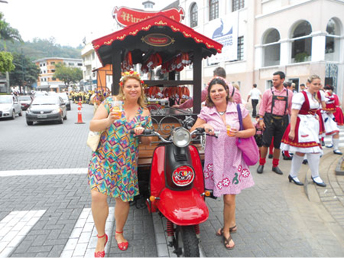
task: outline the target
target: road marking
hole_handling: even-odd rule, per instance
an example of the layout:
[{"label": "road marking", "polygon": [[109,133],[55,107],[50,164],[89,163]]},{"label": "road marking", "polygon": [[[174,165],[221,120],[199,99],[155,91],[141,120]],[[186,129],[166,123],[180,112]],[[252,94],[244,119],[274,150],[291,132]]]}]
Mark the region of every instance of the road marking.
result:
[{"label": "road marking", "polygon": [[[81,257],[94,257],[94,253],[97,242],[97,231],[95,227],[92,215],[91,208],[84,208],[77,221],[70,237],[60,257],[62,258]],[[109,207],[109,215],[106,222],[106,226],[105,231],[109,238],[108,244],[106,245],[105,252],[108,253],[110,244],[110,239],[112,235],[112,231],[114,226],[114,207]]]},{"label": "road marking", "polygon": [[9,257],[10,255],[16,247],[22,240],[36,223],[43,215],[47,210],[32,210],[30,211],[13,211],[2,220],[0,222],[0,257]]},{"label": "road marking", "polygon": [[88,168],[67,168],[65,169],[48,169],[28,170],[16,170],[4,171],[0,171],[0,177],[22,176],[42,175],[59,175],[78,174],[87,174]]}]

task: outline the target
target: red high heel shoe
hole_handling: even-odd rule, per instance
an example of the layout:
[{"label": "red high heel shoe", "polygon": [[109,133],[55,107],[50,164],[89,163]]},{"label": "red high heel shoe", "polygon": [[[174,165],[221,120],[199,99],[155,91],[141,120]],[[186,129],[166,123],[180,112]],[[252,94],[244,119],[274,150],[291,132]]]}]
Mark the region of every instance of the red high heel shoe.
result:
[{"label": "red high heel shoe", "polygon": [[[129,243],[128,242],[124,242],[120,243],[117,242],[118,247],[121,251],[126,251],[128,247]],[[123,234],[123,231],[121,232],[116,231],[116,234]],[[115,240],[117,241],[117,239]]]},{"label": "red high heel shoe", "polygon": [[[103,251],[99,251],[94,253],[94,256],[97,257],[105,257],[105,250]],[[105,248],[105,247],[108,241],[108,237],[107,234],[102,235],[104,236],[98,236],[97,234],[97,238],[103,238],[105,235],[106,239],[104,246],[104,250]]]}]

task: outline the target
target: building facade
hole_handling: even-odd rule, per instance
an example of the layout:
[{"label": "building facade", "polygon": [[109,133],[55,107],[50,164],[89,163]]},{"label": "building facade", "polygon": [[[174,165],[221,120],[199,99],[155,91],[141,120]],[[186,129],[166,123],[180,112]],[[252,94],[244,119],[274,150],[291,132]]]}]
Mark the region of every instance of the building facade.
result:
[{"label": "building facade", "polygon": [[82,70],[83,64],[81,59],[69,58],[52,57],[40,59],[33,61],[40,69],[40,74],[37,83],[37,90],[42,91],[57,91],[55,92],[67,91],[66,86],[63,82],[54,77],[55,70],[57,64],[62,63],[68,67],[73,67],[78,68]]},{"label": "building facade", "polygon": [[[212,76],[212,71],[218,66],[224,67],[227,72],[227,81],[239,83],[241,93],[244,99],[255,82],[261,91],[271,87],[272,73],[279,70],[285,72],[287,81],[295,82],[297,88],[302,83],[306,83],[308,77],[313,74],[319,75],[322,79],[323,84],[332,84],[340,99],[343,100],[344,60],[344,32],[343,28],[344,20],[344,0],[182,0],[178,2],[185,11],[186,17],[183,22],[197,31],[223,44],[223,53],[203,61],[203,77],[205,84]],[[183,70],[181,77],[185,79],[192,79],[192,67]]]}]

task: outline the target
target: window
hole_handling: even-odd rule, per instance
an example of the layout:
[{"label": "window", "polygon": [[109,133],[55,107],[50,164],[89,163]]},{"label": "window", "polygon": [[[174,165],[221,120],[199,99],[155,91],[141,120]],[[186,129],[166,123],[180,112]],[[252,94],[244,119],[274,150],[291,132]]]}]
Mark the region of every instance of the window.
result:
[{"label": "window", "polygon": [[312,39],[311,35],[312,29],[310,23],[306,21],[301,21],[295,28],[292,34],[292,40],[293,38],[292,47],[292,54],[291,58],[293,63],[296,63],[310,61],[311,59]]},{"label": "window", "polygon": [[51,65],[55,65],[55,62],[51,62]]},{"label": "window", "polygon": [[213,20],[219,17],[219,1],[217,0],[209,0],[209,21]]},{"label": "window", "polygon": [[74,66],[74,63],[68,63],[69,66]]},{"label": "window", "polygon": [[238,10],[244,8],[245,4],[245,1],[243,0],[232,0],[232,10],[233,12]]},{"label": "window", "polygon": [[191,8],[190,13],[190,27],[196,27],[198,24],[198,8],[196,3],[194,3]]},{"label": "window", "polygon": [[335,19],[330,19],[328,22],[326,29],[327,34],[326,38],[325,53],[325,60],[330,61],[339,61],[340,57],[339,51],[340,41],[340,33],[339,26],[336,21]]},{"label": "window", "polygon": [[279,32],[275,29],[270,29],[266,34],[265,38],[263,40],[263,66],[268,66],[279,65],[280,63],[280,46],[279,39],[280,41],[280,36]]},{"label": "window", "polygon": [[83,66],[82,63],[77,63],[77,66]]},{"label": "window", "polygon": [[244,36],[240,36],[242,37],[238,37],[238,41],[237,54],[237,60],[243,60],[244,58]]}]

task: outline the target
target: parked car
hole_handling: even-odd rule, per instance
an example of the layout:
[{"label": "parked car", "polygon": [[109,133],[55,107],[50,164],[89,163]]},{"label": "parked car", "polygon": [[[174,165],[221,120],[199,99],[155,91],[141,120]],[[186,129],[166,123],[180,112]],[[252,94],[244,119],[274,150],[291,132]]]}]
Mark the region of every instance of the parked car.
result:
[{"label": "parked car", "polygon": [[21,95],[23,96],[19,96],[18,98],[21,104],[22,111],[23,110],[27,110],[27,109],[30,105],[32,101],[32,97],[28,95]]},{"label": "parked car", "polygon": [[46,96],[49,94],[45,91],[36,91],[34,94],[34,98],[40,96]]},{"label": "parked car", "polygon": [[34,122],[49,121],[56,121],[61,124],[67,119],[67,114],[66,105],[61,97],[57,96],[41,96],[35,97],[32,103],[26,112],[26,119],[27,125],[33,125]]},{"label": "parked car", "polygon": [[67,110],[71,110],[71,103],[66,93],[57,93],[57,95],[61,97],[66,104],[66,106]]},{"label": "parked car", "polygon": [[15,119],[17,113],[20,116],[22,116],[22,112],[21,105],[16,95],[0,95],[0,118],[8,118]]}]

